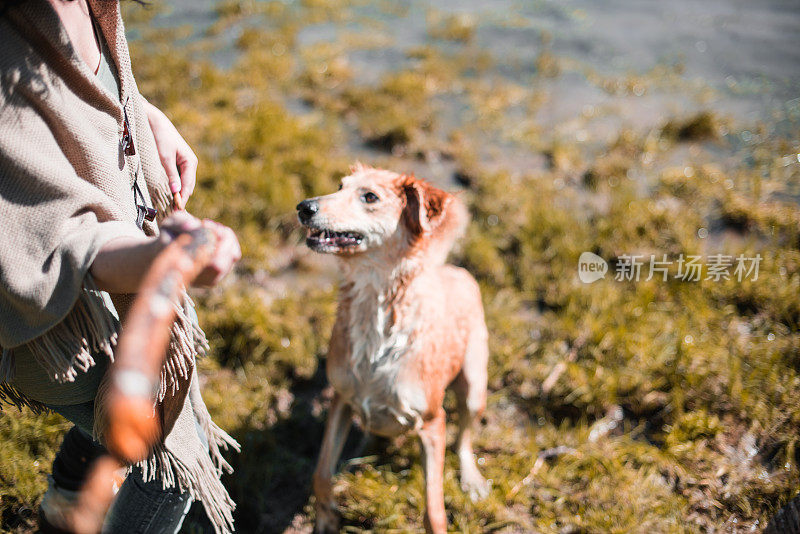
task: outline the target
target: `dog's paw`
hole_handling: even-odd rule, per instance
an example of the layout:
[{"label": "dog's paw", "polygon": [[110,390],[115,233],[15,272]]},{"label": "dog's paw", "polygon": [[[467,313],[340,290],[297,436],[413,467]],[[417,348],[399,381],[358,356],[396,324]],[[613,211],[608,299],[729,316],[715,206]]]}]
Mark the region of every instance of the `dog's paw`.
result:
[{"label": "dog's paw", "polygon": [[340,525],[340,520],[338,512],[333,506],[316,506],[316,517],[314,531],[315,534],[338,534]]},{"label": "dog's paw", "polygon": [[461,483],[461,488],[469,497],[474,502],[476,502],[487,497],[490,493],[491,489],[491,483],[483,478],[481,475],[476,473],[477,474],[467,477],[462,476]]}]

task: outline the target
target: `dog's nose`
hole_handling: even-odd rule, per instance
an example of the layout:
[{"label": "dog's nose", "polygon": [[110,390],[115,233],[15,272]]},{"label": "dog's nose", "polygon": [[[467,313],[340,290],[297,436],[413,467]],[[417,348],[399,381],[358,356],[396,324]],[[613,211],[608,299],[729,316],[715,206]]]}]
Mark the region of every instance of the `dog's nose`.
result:
[{"label": "dog's nose", "polygon": [[313,199],[308,199],[299,203],[296,207],[298,213],[298,217],[300,221],[304,223],[309,221],[317,212],[319,208],[319,205],[317,201]]}]

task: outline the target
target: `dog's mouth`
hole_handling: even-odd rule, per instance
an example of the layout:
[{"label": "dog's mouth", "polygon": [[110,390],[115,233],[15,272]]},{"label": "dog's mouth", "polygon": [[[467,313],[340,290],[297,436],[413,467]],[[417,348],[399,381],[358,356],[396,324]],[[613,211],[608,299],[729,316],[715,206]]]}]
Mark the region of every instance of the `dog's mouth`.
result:
[{"label": "dog's mouth", "polygon": [[308,247],[317,252],[335,252],[351,250],[361,245],[364,239],[364,235],[354,232],[342,232],[313,228],[309,228],[307,234],[306,243]]}]

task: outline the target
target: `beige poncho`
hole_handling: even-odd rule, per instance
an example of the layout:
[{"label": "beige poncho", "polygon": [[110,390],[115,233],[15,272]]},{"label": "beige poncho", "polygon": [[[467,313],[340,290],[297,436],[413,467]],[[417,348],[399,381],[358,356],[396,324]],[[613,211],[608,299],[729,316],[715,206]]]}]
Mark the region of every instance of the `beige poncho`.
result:
[{"label": "beige poncho", "polygon": [[[6,382],[13,380],[15,352],[35,359],[55,381],[69,382],[94,364],[92,355],[102,351],[112,357],[119,324],[92,284],[89,269],[100,248],[114,237],[140,235],[132,186],[136,181],[162,217],[169,211],[171,194],[133,76],[118,1],[88,0],[119,73],[121,98],[114,100],[75,51],[57,15],[46,0],[25,0],[0,15],[0,268],[0,347],[4,348],[0,366],[0,400],[36,405]],[[167,487],[177,486],[202,502],[218,533],[232,531],[233,503],[219,479],[223,470],[231,471],[218,449],[239,445],[213,423],[199,394],[194,357],[205,348],[205,336],[191,317],[189,297],[176,304],[177,315],[157,399],[167,435],[142,465],[147,480],[158,476]],[[127,156],[121,148],[125,112],[130,121],[136,154]],[[95,433],[103,439],[103,385],[96,399]],[[129,295],[110,295],[121,319],[125,316],[133,297]],[[196,418],[209,440],[206,448],[195,429]],[[144,232],[154,236],[158,231],[154,224],[145,223]]]}]

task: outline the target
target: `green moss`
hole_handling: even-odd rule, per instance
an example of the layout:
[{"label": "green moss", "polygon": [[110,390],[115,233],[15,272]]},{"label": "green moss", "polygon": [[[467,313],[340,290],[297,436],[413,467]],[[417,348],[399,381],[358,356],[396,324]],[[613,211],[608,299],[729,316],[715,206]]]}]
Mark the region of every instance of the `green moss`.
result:
[{"label": "green moss", "polygon": [[[800,418],[800,370],[796,358],[800,339],[800,210],[789,200],[800,191],[800,173],[788,155],[798,153],[798,140],[780,141],[760,130],[749,160],[717,164],[701,143],[686,148],[671,142],[722,138],[723,127],[713,111],[671,120],[651,134],[620,130],[611,142],[574,143],[562,132],[551,133],[532,118],[549,96],[541,78],[575,66],[547,56],[547,39],[531,86],[489,77],[495,61],[473,41],[477,23],[429,15],[429,28],[440,39],[470,43],[463,47],[435,41],[405,51],[410,64],[367,84],[351,62],[351,52],[383,45],[360,34],[376,30],[360,19],[358,2],[323,1],[283,2],[219,2],[217,27],[199,43],[177,48],[169,34],[140,28],[133,52],[139,86],[149,99],[168,113],[200,157],[198,187],[188,207],[199,215],[217,219],[235,228],[246,256],[225,286],[196,296],[212,350],[200,366],[205,397],[216,420],[243,443],[243,454],[232,457],[237,472],[224,480],[238,504],[236,521],[241,531],[309,530],[313,517],[309,487],[330,395],[323,372],[327,338],[334,318],[336,274],[332,263],[303,249],[293,209],[299,199],[332,191],[365,142],[396,154],[437,153],[458,171],[473,221],[453,261],[470,269],[481,285],[490,337],[489,406],[476,442],[482,472],[494,482],[490,497],[472,504],[458,487],[456,455],[446,454],[445,491],[450,529],[462,532],[706,532],[723,528],[761,528],[774,511],[796,493],[800,478],[796,455]],[[423,475],[414,438],[373,442],[362,448],[356,431],[345,450],[350,461],[336,481],[336,497],[343,511],[345,532],[422,530]],[[3,530],[30,531],[35,523],[25,517],[44,491],[44,476],[66,425],[60,418],[8,411],[0,415],[0,486]],[[614,281],[615,260],[626,253],[677,259],[679,255],[717,253],[763,257],[758,279],[686,282],[668,279]],[[680,68],[663,66],[643,74],[608,77],[587,70],[589,81],[613,94],[637,94],[678,83]],[[237,60],[226,70],[201,59],[227,30],[236,31]],[[299,48],[296,35],[322,21],[346,27],[349,37]],[[577,279],[577,260],[587,250],[611,262],[605,279],[586,285]],[[518,166],[501,145],[508,140],[544,153],[548,165],[536,170]],[[456,124],[439,103],[451,99],[466,110]],[[312,106],[298,115],[286,109],[300,99]],[[202,517],[191,516],[186,529],[203,531]],[[396,170],[407,171],[408,159],[386,159]],[[405,9],[391,2],[378,7],[387,13]],[[242,24],[256,16],[265,26]]]},{"label": "green moss", "polygon": [[712,414],[708,414],[705,410],[700,410],[696,412],[687,412],[677,419],[674,424],[667,428],[666,443],[667,447],[673,447],[689,441],[697,441],[703,438],[708,439],[712,439],[723,430],[718,416]]},{"label": "green moss", "polygon": [[428,12],[428,34],[435,39],[441,39],[465,43],[472,41],[476,30],[477,21],[474,16],[467,14],[462,14],[444,15],[436,11],[432,10]]},{"label": "green moss", "polygon": [[719,119],[712,112],[706,111],[702,111],[688,118],[668,121],[663,127],[661,131],[661,135],[666,138],[679,141],[698,141],[718,138],[720,129]]},{"label": "green moss", "polygon": [[561,67],[558,58],[549,51],[545,50],[539,54],[536,60],[536,70],[539,75],[549,78],[554,78],[560,75],[561,71]]},{"label": "green moss", "polygon": [[203,303],[202,319],[213,337],[212,359],[224,366],[235,368],[248,364],[267,366],[268,375],[288,379],[300,378],[309,379],[317,369],[317,358],[326,352],[325,337],[318,334],[330,331],[335,310],[331,292],[306,295],[302,302],[294,297],[265,302],[271,296],[247,291],[242,287],[227,291],[220,295],[209,296]]},{"label": "green moss", "polygon": [[356,115],[359,132],[368,144],[378,148],[390,151],[395,148],[407,145],[418,139],[424,131],[429,130],[433,127],[433,113],[429,98],[435,89],[424,74],[410,71],[405,71],[395,74],[387,75],[377,88],[353,88],[346,91],[343,96],[348,106]]},{"label": "green moss", "polygon": [[0,510],[2,510],[2,523],[0,527],[3,531],[18,532],[32,532],[35,525],[36,508],[47,486],[46,475],[50,473],[52,461],[59,446],[61,438],[69,425],[57,414],[46,414],[36,415],[25,409],[20,411],[6,406],[0,413]]}]

